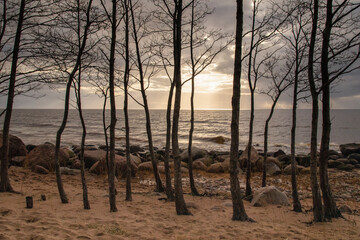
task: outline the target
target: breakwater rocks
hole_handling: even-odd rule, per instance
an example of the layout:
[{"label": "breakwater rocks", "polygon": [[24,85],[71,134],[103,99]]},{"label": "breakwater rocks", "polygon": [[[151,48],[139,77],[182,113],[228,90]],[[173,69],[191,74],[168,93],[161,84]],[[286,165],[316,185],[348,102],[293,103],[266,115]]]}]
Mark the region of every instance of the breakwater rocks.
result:
[{"label": "breakwater rocks", "polygon": [[[54,171],[54,164],[55,146],[50,143],[46,143],[36,146],[30,145],[26,146],[19,138],[11,135],[9,149],[10,165],[15,166],[23,166],[31,169],[35,172],[45,174],[50,171]],[[280,149],[275,152],[269,152],[267,155],[267,160],[264,165],[264,154],[258,149],[252,147],[250,157],[251,166],[253,172],[261,172],[265,166],[269,175],[286,174],[291,174],[291,169],[290,164],[291,160],[290,156]],[[224,173],[229,171],[230,161],[230,157],[229,152],[223,151],[208,151],[204,149],[193,147],[192,151],[193,167],[196,170],[205,171],[209,173]],[[329,156],[329,168],[346,171],[351,171],[356,168],[360,168],[360,144],[354,143],[340,145],[340,151],[331,150]],[[97,147],[87,145],[84,150],[84,157],[85,167],[90,173],[97,174],[106,174],[106,146],[101,146]],[[150,158],[149,152],[144,148],[137,146],[130,146],[132,173],[133,177],[137,172],[148,171],[152,171],[152,164],[149,164]],[[71,169],[80,169],[80,163],[79,156],[82,149],[78,146],[72,146],[71,149],[65,148],[61,148],[59,158],[61,167],[65,167]],[[116,171],[116,175],[120,177],[124,176],[126,162],[124,149],[116,149],[116,156],[115,161]],[[310,159],[310,155],[296,155],[296,173],[309,173]],[[158,161],[159,169],[160,173],[165,172],[163,163],[165,156],[165,151],[162,149],[155,149],[155,156]],[[248,148],[239,152],[239,166],[243,171],[247,166]],[[188,150],[184,149],[180,155],[182,163],[182,172],[187,173],[188,157]],[[172,159],[172,156],[170,152],[170,164]],[[2,143],[0,143],[0,150],[1,152]],[[170,165],[171,169],[173,164]]]}]

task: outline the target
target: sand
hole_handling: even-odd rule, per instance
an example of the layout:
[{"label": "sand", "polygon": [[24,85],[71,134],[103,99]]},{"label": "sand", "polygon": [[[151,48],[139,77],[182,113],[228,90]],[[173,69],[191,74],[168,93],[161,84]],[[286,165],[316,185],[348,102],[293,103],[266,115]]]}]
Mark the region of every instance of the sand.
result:
[{"label": "sand", "polygon": [[[12,185],[20,194],[0,193],[0,239],[136,239],[299,239],[360,239],[360,216],[355,214],[344,214],[346,219],[335,219],[331,222],[310,224],[312,217],[312,212],[298,213],[291,211],[291,207],[270,206],[262,207],[252,207],[249,202],[245,201],[245,205],[248,215],[256,221],[255,223],[231,221],[232,212],[231,201],[227,194],[210,197],[195,197],[185,193],[185,199],[193,216],[176,216],[174,203],[162,200],[166,195],[152,192],[154,186],[148,185],[144,180],[152,175],[134,178],[132,183],[133,195],[133,202],[126,202],[124,192],[124,181],[117,182],[117,203],[118,213],[109,213],[109,206],[106,177],[87,174],[91,210],[83,210],[80,176],[63,176],[64,186],[70,200],[69,204],[61,204],[57,191],[54,173],[43,175],[33,173],[26,169],[15,167],[10,167],[10,174]],[[32,196],[34,200],[34,205],[32,209],[25,208],[25,196]],[[309,210],[311,206],[311,199],[307,198],[302,201],[305,210]],[[41,201],[41,193],[46,195],[46,201]],[[213,178],[222,178],[227,175],[213,175]]]}]

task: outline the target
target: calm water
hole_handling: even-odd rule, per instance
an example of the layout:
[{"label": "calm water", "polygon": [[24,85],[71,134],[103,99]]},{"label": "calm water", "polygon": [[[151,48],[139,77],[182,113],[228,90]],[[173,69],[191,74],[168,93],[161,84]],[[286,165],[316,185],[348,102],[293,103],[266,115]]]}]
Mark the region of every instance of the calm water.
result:
[{"label": "calm water", "polygon": [[[46,142],[55,142],[56,133],[62,119],[63,110],[24,110],[16,109],[13,114],[11,126],[11,133],[21,138],[27,144],[40,144]],[[216,150],[229,151],[230,141],[223,144],[212,143],[208,139],[220,135],[230,139],[230,131],[231,111],[207,111],[196,111],[195,118],[194,145],[209,150]],[[332,110],[331,148],[338,150],[338,144],[350,142],[360,142],[360,110]],[[276,110],[270,124],[269,137],[269,146],[270,150],[282,149],[289,153],[291,121],[291,110]],[[86,144],[103,145],[104,141],[102,125],[102,110],[84,110],[84,116],[87,127],[87,139]],[[299,110],[297,125],[297,153],[305,153],[309,152],[311,115],[311,110]],[[144,114],[143,110],[130,110],[131,145],[147,146],[147,139]],[[80,143],[82,129],[80,123],[77,111],[71,109],[68,123],[62,138],[62,145],[69,146]],[[152,110],[151,114],[154,144],[157,148],[165,147],[166,119],[166,110]],[[255,110],[254,143],[259,149],[263,147],[264,122],[268,115],[268,110]],[[184,110],[181,114],[179,130],[179,141],[182,148],[186,148],[188,139],[190,111]],[[249,111],[242,111],[240,116],[240,149],[244,148],[248,139]],[[117,147],[124,147],[124,125],[123,112],[118,109],[117,138]],[[108,117],[109,121],[109,112],[107,112]],[[0,122],[3,123],[3,117]]]}]

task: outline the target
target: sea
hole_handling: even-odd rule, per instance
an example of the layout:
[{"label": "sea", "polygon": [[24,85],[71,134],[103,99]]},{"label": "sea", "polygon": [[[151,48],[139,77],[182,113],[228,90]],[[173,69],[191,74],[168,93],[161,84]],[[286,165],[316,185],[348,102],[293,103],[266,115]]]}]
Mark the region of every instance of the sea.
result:
[{"label": "sea", "polygon": [[[55,143],[56,133],[62,121],[63,110],[59,109],[14,109],[11,122],[10,133],[22,139],[25,144],[37,145],[46,142]],[[195,128],[193,138],[193,145],[200,148],[217,151],[230,151],[230,132],[231,110],[196,110],[195,115]],[[360,142],[360,110],[331,110],[331,138],[330,149],[339,150],[339,144],[355,142]],[[290,154],[290,136],[292,119],[290,110],[276,110],[269,125],[269,151],[274,151],[281,149]],[[100,146],[105,144],[102,119],[102,110],[88,109],[83,111],[87,131],[86,144]],[[311,110],[300,109],[297,113],[296,148],[296,154],[308,154],[310,147]],[[130,144],[146,148],[148,144],[145,123],[145,115],[143,110],[129,110],[130,134]],[[80,145],[82,129],[77,109],[70,109],[67,125],[62,137],[62,146],[69,147],[76,145]],[[154,146],[161,150],[165,145],[166,135],[166,110],[150,110]],[[265,121],[269,114],[269,110],[255,110],[255,116],[253,138],[253,145],[259,150],[263,149]],[[179,144],[182,149],[187,148],[190,125],[190,110],[181,110],[179,128]],[[240,149],[245,149],[248,139],[249,119],[250,111],[243,109],[240,113]],[[118,108],[117,113],[116,138],[116,148],[124,148],[125,143],[124,120],[123,111]],[[221,144],[211,141],[211,139],[220,135],[226,139],[225,143]],[[318,139],[320,144],[321,128],[321,112],[320,115]],[[107,125],[110,120],[110,111],[106,111]],[[0,123],[3,124],[3,117],[0,117]]]}]

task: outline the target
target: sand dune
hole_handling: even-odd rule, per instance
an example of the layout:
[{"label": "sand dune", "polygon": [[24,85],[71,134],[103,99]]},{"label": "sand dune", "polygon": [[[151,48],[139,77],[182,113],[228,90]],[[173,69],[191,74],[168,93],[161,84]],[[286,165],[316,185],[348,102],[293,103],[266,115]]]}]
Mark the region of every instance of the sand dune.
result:
[{"label": "sand dune", "polygon": [[[296,239],[360,239],[360,215],[345,215],[346,219],[336,219],[331,222],[325,223],[308,224],[312,218],[312,213],[294,213],[290,207],[271,206],[256,208],[245,202],[247,213],[257,222],[253,223],[231,221],[232,212],[231,201],[227,196],[207,197],[194,197],[186,193],[185,197],[193,216],[176,216],[174,203],[161,200],[165,195],[152,192],[153,187],[142,183],[140,178],[133,179],[133,202],[125,202],[124,184],[121,180],[117,184],[118,193],[117,200],[118,213],[110,213],[109,208],[106,178],[87,174],[91,210],[83,210],[80,176],[63,176],[65,189],[70,200],[69,204],[61,204],[58,196],[54,174],[44,175],[39,175],[22,168],[12,167],[10,171],[11,180],[14,188],[23,193],[19,194],[0,193],[0,239],[135,239]],[[33,196],[35,206],[31,209],[25,209],[25,196]],[[305,199],[303,203],[305,209],[310,209],[310,199]],[[42,193],[46,195],[46,201],[41,200]]]}]

